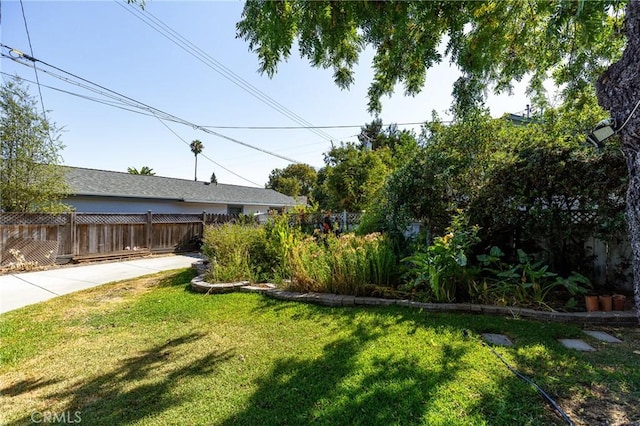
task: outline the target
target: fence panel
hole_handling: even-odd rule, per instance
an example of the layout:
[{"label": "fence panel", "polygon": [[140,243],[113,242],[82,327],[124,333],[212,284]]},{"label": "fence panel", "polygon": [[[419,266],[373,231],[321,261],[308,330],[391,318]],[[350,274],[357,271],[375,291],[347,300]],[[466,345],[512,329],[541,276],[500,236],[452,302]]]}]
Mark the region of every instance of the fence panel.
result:
[{"label": "fence panel", "polygon": [[145,224],[76,224],[76,234],[73,255],[83,256],[97,254],[103,254],[130,249],[131,250],[135,247],[146,247],[146,241]]},{"label": "fence panel", "polygon": [[50,259],[65,253],[71,249],[68,238],[69,232],[69,214],[63,214],[58,215],[52,214],[17,213],[0,213],[0,264],[4,265],[17,260],[10,251],[18,249],[26,262],[50,263]]},{"label": "fence panel", "polygon": [[159,252],[166,251],[186,251],[196,249],[197,242],[202,235],[203,229],[202,222],[184,223],[153,223],[152,244],[153,251]]}]

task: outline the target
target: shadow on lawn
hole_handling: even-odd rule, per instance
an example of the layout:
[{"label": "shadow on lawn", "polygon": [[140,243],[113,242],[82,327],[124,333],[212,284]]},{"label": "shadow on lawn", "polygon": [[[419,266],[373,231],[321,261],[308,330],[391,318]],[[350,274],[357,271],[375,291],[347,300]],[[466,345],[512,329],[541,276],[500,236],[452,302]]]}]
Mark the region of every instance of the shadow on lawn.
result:
[{"label": "shadow on lawn", "polygon": [[[260,380],[258,390],[254,393],[245,409],[225,420],[224,425],[249,424],[355,424],[374,425],[428,423],[431,416],[439,421],[499,424],[525,421],[529,418],[529,423],[564,424],[533,388],[514,376],[500,374],[503,364],[491,354],[487,365],[471,365],[465,358],[466,352],[480,350],[481,341],[462,339],[464,329],[468,328],[479,332],[502,332],[523,337],[526,346],[541,343],[538,339],[544,336],[542,344],[556,343],[553,337],[560,325],[547,325],[472,315],[435,314],[395,307],[357,308],[331,308],[313,305],[302,305],[265,298],[255,310],[256,315],[265,309],[295,320],[317,321],[318,327],[326,327],[327,310],[334,312],[331,319],[333,326],[355,322],[363,312],[372,314],[350,336],[326,346],[321,357],[304,361],[291,357],[283,357],[276,362],[269,375]],[[356,366],[364,348],[387,332],[387,328],[400,324],[406,329],[407,339],[412,339],[421,328],[433,328],[436,332],[460,337],[435,347],[425,345],[425,351],[436,350],[436,362],[426,366],[418,361],[415,355],[378,357],[372,363],[372,369],[358,372]],[[466,375],[473,374],[483,369],[486,375],[499,374],[504,378],[494,380],[491,386],[477,388],[476,402],[464,402],[466,407],[448,418],[439,414],[442,389]],[[566,351],[551,345],[551,358],[567,356]],[[532,330],[545,329],[540,336],[532,337]],[[546,372],[554,368],[554,363],[550,360]],[[515,356],[530,366],[531,362]]]},{"label": "shadow on lawn", "polygon": [[0,388],[0,395],[15,397],[25,393],[36,391],[40,388],[46,387],[55,384],[60,380],[55,379],[43,380],[43,378],[24,380],[20,381],[10,386],[4,388]]},{"label": "shadow on lawn", "polygon": [[185,286],[185,289],[190,289],[190,281],[198,274],[193,268],[189,268],[172,274],[162,278],[158,283],[157,286],[162,288],[162,287]]},{"label": "shadow on lawn", "polygon": [[[136,356],[123,360],[117,368],[77,385],[73,385],[61,391],[48,395],[46,399],[71,399],[66,407],[56,411],[71,413],[80,412],[82,424],[125,425],[162,412],[170,407],[180,405],[185,399],[172,393],[172,388],[186,378],[213,374],[218,364],[230,359],[233,355],[230,351],[220,353],[212,352],[186,365],[158,375],[156,370],[170,361],[177,362],[179,354],[175,353],[180,346],[189,344],[203,337],[203,334],[192,333],[173,339],[164,344],[153,347]],[[13,426],[27,424],[32,420],[30,412],[22,418],[8,424]]]}]

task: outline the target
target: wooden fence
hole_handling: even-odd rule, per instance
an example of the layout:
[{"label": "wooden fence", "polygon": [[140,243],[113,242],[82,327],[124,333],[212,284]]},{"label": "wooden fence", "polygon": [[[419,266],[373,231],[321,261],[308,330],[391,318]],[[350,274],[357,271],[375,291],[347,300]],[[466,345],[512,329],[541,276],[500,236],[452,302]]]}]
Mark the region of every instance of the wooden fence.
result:
[{"label": "wooden fence", "polygon": [[139,214],[109,214],[73,213],[66,214],[42,214],[0,213],[0,267],[16,260],[16,254],[24,257],[24,261],[37,262],[41,265],[81,258],[115,253],[140,252],[157,253],[187,251],[197,249],[197,243],[203,233],[204,225],[229,222],[235,219],[234,215],[204,214],[157,214],[150,212]]}]

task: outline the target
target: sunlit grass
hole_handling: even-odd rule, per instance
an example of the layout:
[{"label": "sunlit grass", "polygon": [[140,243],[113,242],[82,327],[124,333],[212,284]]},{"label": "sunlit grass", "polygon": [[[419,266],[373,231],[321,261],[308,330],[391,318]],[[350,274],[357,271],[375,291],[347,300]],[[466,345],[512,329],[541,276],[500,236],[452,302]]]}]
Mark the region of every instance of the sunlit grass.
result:
[{"label": "sunlit grass", "polygon": [[[29,424],[32,413],[81,413],[82,424],[100,425],[217,424],[363,424],[563,424],[531,387],[514,376],[477,338],[483,332],[506,333],[515,343],[514,348],[496,348],[508,362],[529,376],[567,408],[577,422],[587,418],[584,409],[603,397],[634,401],[640,399],[640,374],[637,369],[639,341],[637,329],[612,330],[626,342],[618,347],[589,341],[599,349],[590,355],[567,350],[556,342],[557,337],[585,337],[576,326],[467,315],[430,314],[406,308],[331,308],[272,300],[256,294],[201,295],[187,291],[192,271],[173,271],[130,281],[101,286],[1,315],[0,378],[2,425]],[[618,404],[619,414],[631,422],[640,418],[637,404]],[[472,337],[465,339],[461,330],[468,329]]]}]

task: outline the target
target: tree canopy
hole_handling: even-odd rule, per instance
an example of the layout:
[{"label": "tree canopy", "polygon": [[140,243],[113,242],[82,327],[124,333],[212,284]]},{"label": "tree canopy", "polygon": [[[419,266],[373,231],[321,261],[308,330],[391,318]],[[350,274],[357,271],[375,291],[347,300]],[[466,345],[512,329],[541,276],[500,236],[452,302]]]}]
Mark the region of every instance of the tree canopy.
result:
[{"label": "tree canopy", "polygon": [[346,2],[290,0],[279,2],[259,0],[245,3],[242,18],[237,25],[237,33],[259,57],[261,71],[273,76],[279,63],[289,58],[295,41],[302,57],[309,59],[312,66],[333,69],[335,83],[346,89],[354,82],[354,66],[365,48],[374,49],[373,67],[374,76],[369,88],[369,112],[381,111],[381,96],[392,94],[400,83],[409,96],[424,89],[427,70],[446,58],[460,69],[461,75],[453,87],[454,103],[452,108],[458,117],[464,117],[484,100],[484,92],[491,87],[497,92],[510,90],[514,81],[529,79],[529,93],[537,106],[545,103],[543,82],[549,77],[564,89],[564,97],[580,104],[584,94],[595,85],[599,103],[614,119],[615,132],[619,135],[630,178],[626,206],[629,234],[634,255],[634,290],[638,316],[640,320],[640,113],[636,113],[640,104],[640,2],[612,0],[546,1],[424,1]]},{"label": "tree canopy", "polygon": [[138,170],[137,168],[133,167],[128,167],[127,171],[129,174],[140,175],[145,175],[154,176],[156,172],[153,172],[153,169],[148,167],[149,166],[143,166]]},{"label": "tree canopy", "polygon": [[39,112],[36,100],[31,97],[21,81],[9,81],[0,87],[0,210],[11,212],[58,212],[69,208],[60,202],[69,191],[61,164],[60,152],[64,147],[60,140],[59,130],[54,123],[50,122],[43,112]]},{"label": "tree canopy", "polygon": [[278,2],[259,0],[245,3],[241,21],[237,25],[238,36],[248,41],[250,49],[257,53],[260,63],[260,71],[271,76],[277,71],[278,64],[290,57],[294,44],[298,45],[300,56],[309,60],[312,66],[333,69],[335,83],[346,89],[354,82],[354,67],[365,48],[374,49],[373,67],[374,77],[369,88],[369,112],[379,112],[382,107],[380,100],[383,95],[391,95],[401,83],[406,94],[413,95],[424,89],[427,69],[447,59],[460,70],[461,76],[453,88],[457,110],[462,112],[482,100],[485,88],[493,83],[496,92],[509,91],[513,81],[530,78],[530,88],[538,103],[544,102],[543,81],[552,76],[558,84],[565,84],[566,92],[574,94],[591,85],[603,72],[608,64],[620,57],[625,42],[622,30],[624,2],[614,0],[530,2],[508,1],[393,1],[375,2],[353,1],[345,2],[290,0]]},{"label": "tree canopy", "polygon": [[282,169],[277,168],[271,171],[268,181],[265,187],[270,188],[289,196],[304,196],[309,198],[316,183],[317,176],[317,172],[312,166],[305,164],[292,164]]}]

